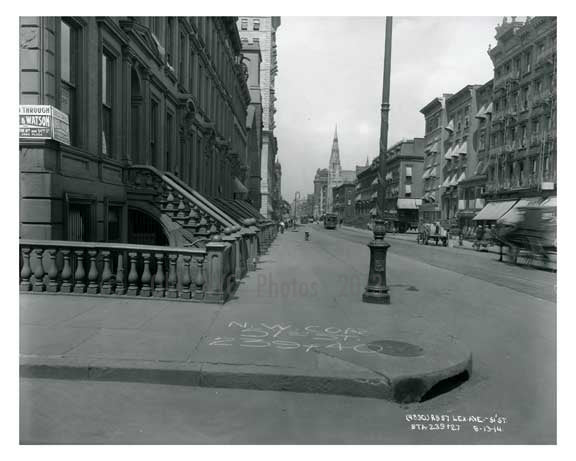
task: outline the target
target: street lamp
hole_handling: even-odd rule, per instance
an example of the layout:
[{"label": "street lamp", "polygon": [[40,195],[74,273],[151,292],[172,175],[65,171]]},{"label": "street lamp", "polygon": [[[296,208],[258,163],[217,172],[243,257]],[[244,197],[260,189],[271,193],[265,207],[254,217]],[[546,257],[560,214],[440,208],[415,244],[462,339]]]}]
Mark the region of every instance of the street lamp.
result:
[{"label": "street lamp", "polygon": [[368,282],[362,297],[363,302],[379,304],[390,304],[390,297],[386,279],[386,262],[387,252],[390,245],[384,240],[385,233],[385,222],[384,218],[385,200],[384,187],[385,169],[385,160],[388,138],[388,122],[390,106],[390,80],[391,58],[392,26],[392,17],[386,17],[385,40],[384,68],[381,110],[381,131],[380,135],[378,197],[379,215],[375,220],[374,227],[374,238],[368,245],[370,249],[370,264]]}]

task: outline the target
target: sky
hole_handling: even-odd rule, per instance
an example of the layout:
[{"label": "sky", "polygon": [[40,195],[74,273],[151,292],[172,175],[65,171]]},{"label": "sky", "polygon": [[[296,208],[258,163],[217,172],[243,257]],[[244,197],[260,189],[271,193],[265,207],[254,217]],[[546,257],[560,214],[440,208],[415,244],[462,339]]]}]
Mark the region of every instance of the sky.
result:
[{"label": "sky", "polygon": [[[385,17],[309,17],[283,16],[277,32],[278,74],[276,78],[276,135],[278,142],[278,159],[282,166],[282,196],[291,203],[297,190],[303,196],[313,192],[313,180],[317,168],[327,168],[335,129],[337,124],[342,169],[353,169],[357,165],[365,165],[367,156],[371,160],[378,155],[384,53]],[[404,138],[424,137],[424,119],[419,110],[441,93],[454,93],[468,84],[484,84],[493,77],[493,67],[487,52],[489,44],[494,45],[495,26],[501,22],[502,17],[394,17],[393,25],[389,131],[388,146]]]}]

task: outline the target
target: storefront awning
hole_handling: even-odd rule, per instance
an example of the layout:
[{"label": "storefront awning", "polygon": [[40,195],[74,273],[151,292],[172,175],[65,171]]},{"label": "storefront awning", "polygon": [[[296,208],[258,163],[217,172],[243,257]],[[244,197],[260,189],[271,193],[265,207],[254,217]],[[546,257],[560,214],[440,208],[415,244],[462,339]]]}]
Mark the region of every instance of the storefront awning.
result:
[{"label": "storefront awning", "polygon": [[377,215],[377,208],[375,207],[373,207],[370,211],[369,213],[374,216]]},{"label": "storefront awning", "polygon": [[430,169],[427,169],[424,173],[422,177],[422,179],[427,179],[430,175]]},{"label": "storefront awning", "polygon": [[450,120],[450,121],[448,124],[445,128],[447,131],[453,132],[454,130],[454,124],[453,120]]},{"label": "storefront awning", "polygon": [[475,116],[476,118],[485,119],[486,117],[486,110],[487,106],[485,105],[481,107],[481,108]]},{"label": "storefront awning", "polygon": [[516,202],[516,199],[511,201],[490,202],[472,219],[475,221],[496,221],[512,208]]},{"label": "storefront awning", "polygon": [[462,172],[462,173],[459,178],[458,177],[457,184],[458,184],[462,181],[466,179],[466,175],[465,172]]},{"label": "storefront awning", "polygon": [[437,169],[435,166],[431,171],[429,175],[430,178],[436,178],[437,176]]},{"label": "storefront awning", "polygon": [[447,160],[451,160],[452,156],[452,152],[453,148],[451,146],[446,152],[444,158]]},{"label": "storefront awning", "polygon": [[467,150],[467,142],[463,142],[460,146],[460,147],[458,151],[459,154],[464,154],[464,155],[468,153]]},{"label": "storefront awning", "polygon": [[233,183],[233,189],[235,193],[247,193],[249,192],[245,185],[236,177],[235,176]]},{"label": "storefront awning", "polygon": [[458,157],[461,146],[461,144],[456,144],[451,152],[451,154],[452,158],[456,158]]},{"label": "storefront awning", "polygon": [[540,205],[542,207],[552,207],[556,208],[557,206],[557,201],[555,195],[554,197],[550,197],[544,200]]},{"label": "storefront awning", "polygon": [[448,187],[451,181],[451,177],[446,177],[442,185],[444,187]]},{"label": "storefront awning", "polygon": [[422,201],[421,199],[407,198],[399,198],[397,201],[397,208],[400,209],[417,209],[421,205]]},{"label": "storefront awning", "polygon": [[528,206],[535,206],[542,202],[542,197],[533,197],[531,198],[525,198],[518,200],[516,204],[508,211],[498,219],[499,223],[511,225],[516,223],[520,221],[521,217],[520,208]]}]

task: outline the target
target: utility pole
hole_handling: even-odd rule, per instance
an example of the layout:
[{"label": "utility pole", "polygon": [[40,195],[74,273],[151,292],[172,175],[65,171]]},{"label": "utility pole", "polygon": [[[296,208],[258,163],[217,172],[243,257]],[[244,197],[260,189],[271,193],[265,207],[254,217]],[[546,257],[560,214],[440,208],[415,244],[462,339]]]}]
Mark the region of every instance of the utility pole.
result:
[{"label": "utility pole", "polygon": [[381,123],[379,151],[379,171],[380,175],[379,182],[379,212],[381,218],[384,219],[386,194],[384,186],[385,182],[386,166],[385,164],[387,151],[390,103],[390,85],[391,63],[392,22],[392,17],[386,17],[385,40],[384,68],[381,110]]},{"label": "utility pole", "polygon": [[385,162],[388,139],[388,123],[390,107],[390,85],[392,30],[392,17],[386,17],[385,38],[384,68],[381,110],[381,126],[379,152],[379,176],[378,191],[379,215],[374,224],[374,239],[368,245],[370,249],[370,265],[368,282],[362,297],[363,302],[379,304],[390,304],[390,297],[386,279],[386,263],[387,251],[390,245],[384,241],[385,231],[385,221],[384,217],[385,203],[385,195],[384,184],[386,171]]}]

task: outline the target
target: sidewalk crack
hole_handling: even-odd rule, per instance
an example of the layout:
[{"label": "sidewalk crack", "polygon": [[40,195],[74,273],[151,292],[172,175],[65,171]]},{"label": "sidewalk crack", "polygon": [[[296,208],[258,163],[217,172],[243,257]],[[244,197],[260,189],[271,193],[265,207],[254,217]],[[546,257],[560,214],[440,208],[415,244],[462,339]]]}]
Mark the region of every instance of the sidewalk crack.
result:
[{"label": "sidewalk crack", "polygon": [[385,381],[388,386],[391,386],[391,381],[389,377],[381,372],[372,369],[367,367],[333,355],[324,351],[316,350],[314,352],[318,354],[322,354],[334,359],[336,359],[350,364],[358,368],[360,368],[373,373],[381,377]]}]

